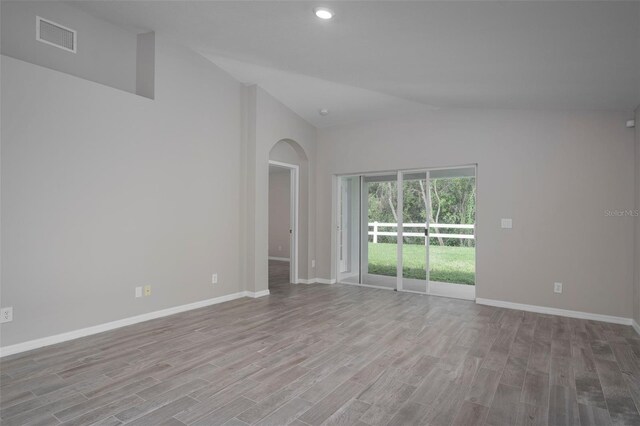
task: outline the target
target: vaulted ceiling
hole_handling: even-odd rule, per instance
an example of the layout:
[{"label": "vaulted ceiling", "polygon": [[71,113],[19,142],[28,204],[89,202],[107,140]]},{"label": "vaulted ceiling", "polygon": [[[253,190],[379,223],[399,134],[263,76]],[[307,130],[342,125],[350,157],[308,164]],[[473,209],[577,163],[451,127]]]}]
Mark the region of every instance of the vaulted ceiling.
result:
[{"label": "vaulted ceiling", "polygon": [[[158,34],[173,38],[203,55],[245,83],[257,83],[310,122],[321,127],[445,107],[619,110],[628,112],[640,103],[640,2],[524,1],[501,2],[483,1],[342,1],[336,2],[280,1],[172,2],[150,1],[89,1],[72,3],[91,14],[136,31],[155,30]],[[334,19],[322,22],[313,15],[314,6],[329,6],[335,13]],[[329,108],[327,117],[318,114],[319,108]]]}]

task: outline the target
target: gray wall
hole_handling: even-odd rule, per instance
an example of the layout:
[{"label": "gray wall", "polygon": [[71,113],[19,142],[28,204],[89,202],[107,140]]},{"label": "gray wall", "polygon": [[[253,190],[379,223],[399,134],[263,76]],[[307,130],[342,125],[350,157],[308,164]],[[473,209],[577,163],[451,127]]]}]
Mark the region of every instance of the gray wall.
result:
[{"label": "gray wall", "polygon": [[[130,92],[135,94],[137,38],[136,34],[93,17],[75,8],[60,2],[42,1],[2,1],[0,6],[1,10],[1,54],[81,77],[93,81]],[[68,52],[36,40],[36,15],[77,31],[77,53]]]},{"label": "gray wall", "polygon": [[290,191],[290,170],[274,167],[270,167],[269,174],[269,257],[289,258],[290,254]]},{"label": "gray wall", "polygon": [[[242,226],[238,214],[241,186],[241,85],[205,59],[157,37],[155,101],[42,67],[2,56],[2,162],[1,166],[2,204],[2,306],[14,307],[14,321],[1,325],[4,346],[153,311],[242,291],[239,230]],[[134,286],[152,285],[152,296],[134,299]],[[211,285],[211,273],[219,273],[219,284]]]},{"label": "gray wall", "polygon": [[[620,113],[446,109],[419,116],[319,130],[317,149],[317,235],[318,277],[335,278],[335,216],[332,211],[335,207],[333,174],[469,164],[478,163],[477,260],[477,297],[625,317],[633,315],[634,217],[606,217],[605,210],[632,208],[634,187],[634,131],[624,127],[629,115]],[[513,230],[500,229],[500,218],[513,218]],[[554,281],[564,282],[564,294],[553,294]]]},{"label": "gray wall", "polygon": [[[268,290],[268,163],[270,156],[275,145],[284,140],[296,149],[297,157],[308,164],[300,170],[300,190],[298,274],[300,279],[315,279],[315,269],[310,265],[315,258],[316,207],[315,184],[316,129],[262,89],[256,86],[246,87],[244,95],[246,129],[243,142],[243,151],[246,162],[243,167],[246,179],[241,210],[242,221],[247,224],[242,230],[244,248],[243,257],[246,266],[243,270],[243,281],[247,283],[247,290],[258,292]],[[306,181],[304,169],[308,171]]]}]

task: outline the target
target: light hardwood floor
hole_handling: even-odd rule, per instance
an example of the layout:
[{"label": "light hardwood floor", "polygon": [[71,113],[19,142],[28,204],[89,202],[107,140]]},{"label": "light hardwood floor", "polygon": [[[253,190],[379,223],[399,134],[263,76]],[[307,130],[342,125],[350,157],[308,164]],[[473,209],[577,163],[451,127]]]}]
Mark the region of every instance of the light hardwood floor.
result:
[{"label": "light hardwood floor", "polygon": [[123,423],[138,425],[288,425],[419,425],[577,425],[640,424],[637,406],[640,402],[640,339],[630,327],[487,307],[464,301],[340,285],[290,285],[279,278],[270,285],[271,295],[260,299],[243,299],[188,312],[49,347],[1,360],[1,425],[89,424],[116,425]]}]

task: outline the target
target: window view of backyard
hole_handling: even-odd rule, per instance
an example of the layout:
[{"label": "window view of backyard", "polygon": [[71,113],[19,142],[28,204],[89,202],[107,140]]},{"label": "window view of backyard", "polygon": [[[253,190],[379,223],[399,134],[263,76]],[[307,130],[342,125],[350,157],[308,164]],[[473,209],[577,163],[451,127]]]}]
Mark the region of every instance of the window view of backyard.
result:
[{"label": "window view of backyard", "polygon": [[[475,285],[475,243],[474,234],[476,193],[475,192],[475,177],[459,177],[431,178],[428,186],[425,178],[408,176],[403,183],[403,277],[407,278],[426,279],[426,252],[424,230],[427,212],[429,212],[429,275],[430,281]],[[368,273],[377,275],[396,276],[397,254],[397,187],[395,182],[373,182],[368,185],[368,216],[369,220],[368,257]]]}]

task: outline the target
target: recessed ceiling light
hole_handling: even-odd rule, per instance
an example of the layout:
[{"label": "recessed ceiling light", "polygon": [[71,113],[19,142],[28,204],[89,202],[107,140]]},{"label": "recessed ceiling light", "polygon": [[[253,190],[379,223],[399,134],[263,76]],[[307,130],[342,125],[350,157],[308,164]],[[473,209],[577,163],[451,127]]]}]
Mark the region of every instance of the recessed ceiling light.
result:
[{"label": "recessed ceiling light", "polygon": [[333,11],[327,8],[323,7],[318,7],[314,9],[314,11],[315,15],[319,18],[325,20],[331,19],[334,15]]},{"label": "recessed ceiling light", "polygon": [[323,108],[319,110],[319,114],[322,116],[325,116],[329,114],[329,110],[325,108]]}]

